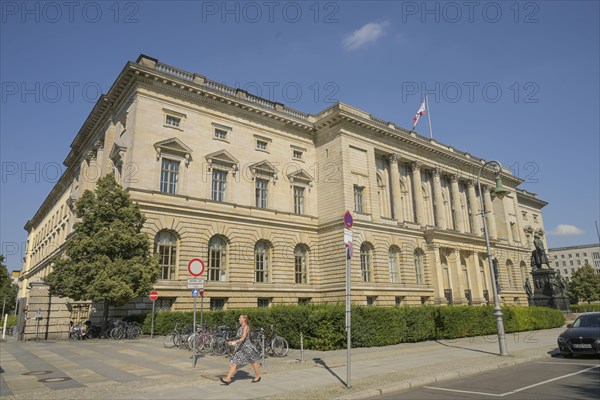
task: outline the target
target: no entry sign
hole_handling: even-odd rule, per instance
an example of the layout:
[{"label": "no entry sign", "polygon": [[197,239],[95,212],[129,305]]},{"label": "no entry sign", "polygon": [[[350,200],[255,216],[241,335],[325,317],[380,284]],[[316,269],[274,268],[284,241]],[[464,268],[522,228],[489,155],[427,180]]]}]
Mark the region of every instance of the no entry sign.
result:
[{"label": "no entry sign", "polygon": [[188,266],[188,270],[190,274],[191,275],[196,277],[202,275],[205,269],[205,265],[203,261],[199,258],[193,258],[189,261]]},{"label": "no entry sign", "polygon": [[158,299],[159,295],[158,297],[158,292],[156,291],[151,291],[150,294],[150,300],[154,301]]}]

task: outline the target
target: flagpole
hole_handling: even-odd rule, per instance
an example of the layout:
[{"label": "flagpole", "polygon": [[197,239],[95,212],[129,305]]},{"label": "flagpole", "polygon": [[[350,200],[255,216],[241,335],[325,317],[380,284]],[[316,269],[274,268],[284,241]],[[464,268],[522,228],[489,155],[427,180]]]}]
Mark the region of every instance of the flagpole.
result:
[{"label": "flagpole", "polygon": [[431,140],[432,138],[433,140],[432,131],[430,116],[430,109],[427,95],[425,95],[426,109],[427,109],[426,111],[428,119],[428,124],[430,136]]}]

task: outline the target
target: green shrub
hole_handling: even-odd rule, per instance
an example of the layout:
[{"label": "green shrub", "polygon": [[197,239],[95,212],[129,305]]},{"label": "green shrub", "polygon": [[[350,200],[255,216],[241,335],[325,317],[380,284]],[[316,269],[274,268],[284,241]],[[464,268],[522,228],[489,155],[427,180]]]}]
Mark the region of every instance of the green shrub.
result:
[{"label": "green shrub", "polygon": [[[487,335],[496,333],[496,320],[492,306],[471,307],[461,306],[383,307],[371,307],[354,305],[352,309],[352,347],[370,347],[429,340],[452,339],[469,336]],[[266,335],[270,333],[270,325],[274,323],[276,332],[287,339],[291,348],[299,348],[301,333],[304,341],[304,348],[316,350],[332,350],[346,348],[345,305],[341,304],[311,305],[278,306],[248,309],[205,311],[203,315],[204,324],[211,329],[223,324],[235,330],[240,314],[247,314],[253,328],[265,328]],[[559,310],[542,307],[521,307],[507,306],[503,308],[505,332],[513,332],[560,327],[565,321],[563,313]],[[164,335],[172,331],[177,321],[179,332],[192,325],[193,317],[192,312],[160,312],[155,315],[155,334]],[[150,333],[151,315],[147,314],[143,327],[145,333]],[[197,312],[197,324],[201,313]]]},{"label": "green shrub", "polygon": [[594,304],[583,304],[571,305],[570,307],[571,311],[575,313],[594,312],[600,311],[600,303],[596,303]]}]

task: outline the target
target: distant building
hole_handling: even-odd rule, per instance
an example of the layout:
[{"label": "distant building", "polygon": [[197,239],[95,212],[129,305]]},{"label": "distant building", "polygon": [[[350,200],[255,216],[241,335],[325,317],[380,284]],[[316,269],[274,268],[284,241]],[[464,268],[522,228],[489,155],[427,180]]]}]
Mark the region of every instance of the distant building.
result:
[{"label": "distant building", "polygon": [[[352,301],[358,304],[387,306],[433,304],[481,305],[491,301],[491,277],[483,234],[480,199],[485,205],[494,257],[499,261],[499,278],[503,303],[528,305],[523,283],[529,273],[533,234],[545,236],[541,209],[548,203],[517,187],[524,182],[505,167],[501,174],[504,185],[510,192],[503,200],[494,196],[495,173],[487,169],[481,176],[482,194],[477,187],[477,176],[485,160],[400,127],[346,104],[336,103],[314,116],[162,63],[145,55],[126,65],[107,94],[100,98],[72,143],[65,163],[66,171],[25,228],[29,233],[19,296],[24,299],[52,269],[53,257],[63,252],[75,224],[73,205],[86,189],[94,189],[98,177],[112,172],[148,218],[143,229],[153,243],[152,251],[160,256],[161,275],[155,287],[159,292],[158,308],[191,311],[193,300],[187,287],[189,259],[201,256],[206,264],[204,298],[210,308],[267,307],[273,304],[342,302],[345,295],[345,256],[343,215],[347,209],[353,213]],[[151,309],[148,298],[138,300],[131,312]]]},{"label": "distant building", "polygon": [[595,269],[596,273],[600,274],[600,244],[591,244],[589,245],[584,245],[556,248],[552,248],[548,250],[550,264],[552,268],[560,271],[561,276],[569,281],[573,273],[583,266],[587,264],[591,266]]}]

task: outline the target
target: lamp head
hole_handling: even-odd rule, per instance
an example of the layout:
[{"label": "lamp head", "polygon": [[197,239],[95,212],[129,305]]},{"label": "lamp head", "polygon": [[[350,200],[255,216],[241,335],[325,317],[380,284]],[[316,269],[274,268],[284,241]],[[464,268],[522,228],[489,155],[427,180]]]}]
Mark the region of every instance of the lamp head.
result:
[{"label": "lamp head", "polygon": [[509,192],[510,191],[503,187],[502,181],[500,175],[496,175],[496,187],[494,191],[495,196],[499,198],[500,199],[504,198],[505,195],[509,193]]}]

